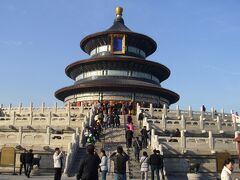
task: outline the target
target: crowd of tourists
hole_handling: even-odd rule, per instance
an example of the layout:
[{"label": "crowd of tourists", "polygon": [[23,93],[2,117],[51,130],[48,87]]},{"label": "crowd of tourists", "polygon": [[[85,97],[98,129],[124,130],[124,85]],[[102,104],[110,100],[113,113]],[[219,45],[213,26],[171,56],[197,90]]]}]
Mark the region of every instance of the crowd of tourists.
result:
[{"label": "crowd of tourists", "polygon": [[[94,145],[90,144],[87,147],[87,155],[81,160],[78,173],[77,174],[77,180],[98,180],[98,172],[100,169],[102,180],[106,180],[107,173],[109,172],[109,167],[108,162],[109,160],[113,161],[114,167],[114,180],[125,180],[127,179],[127,175],[126,164],[129,159],[129,158],[128,154],[124,151],[122,146],[118,146],[116,150],[108,157],[107,157],[105,152],[102,148],[100,158],[94,147]],[[147,152],[145,151],[144,150],[143,155],[140,159],[140,163],[141,179],[143,180],[147,180],[149,175],[148,174],[150,168],[151,172],[151,179],[154,179],[156,173],[157,180],[161,179],[160,178],[159,173],[161,171],[162,179],[166,178],[164,177],[163,168],[163,157],[158,150],[154,150],[152,155],[148,156]]]},{"label": "crowd of tourists", "polygon": [[[124,151],[122,146],[118,146],[116,150],[108,158],[105,151],[106,150],[101,149],[99,157],[93,143],[86,146],[87,151],[87,155],[80,160],[80,165],[76,177],[77,180],[99,180],[99,172],[100,170],[102,180],[106,180],[107,173],[110,172],[109,165],[109,161],[113,161],[114,167],[114,180],[126,180],[127,178],[126,172],[127,174],[126,164],[129,159],[128,154]],[[152,180],[154,180],[154,176],[159,180],[160,180],[160,173],[163,179],[165,179],[163,170],[164,168],[163,157],[159,150],[154,149],[152,154],[149,157],[146,151],[143,151],[142,155],[139,160],[140,164],[141,180],[147,180],[149,175],[149,170],[151,171],[150,175]],[[27,177],[30,178],[31,171],[34,164],[34,159],[33,154],[31,149],[28,151],[24,149],[20,156],[20,169],[19,174],[22,175],[22,168],[24,168],[24,172]],[[61,180],[62,173],[63,167],[63,162],[64,154],[59,148],[55,148],[55,152],[53,156],[55,173],[54,180]],[[233,159],[226,159],[221,174],[221,180],[230,180],[232,172],[234,169],[234,163],[235,163]]]},{"label": "crowd of tourists", "polygon": [[90,118],[89,123],[85,129],[84,132],[85,140],[86,144],[94,144],[97,142],[95,141],[100,141],[100,136],[102,133],[103,129],[112,128],[119,128],[121,123],[120,120],[120,115],[131,114],[133,114],[133,107],[132,103],[120,103],[116,104],[102,103],[99,101],[94,107],[93,112]]}]

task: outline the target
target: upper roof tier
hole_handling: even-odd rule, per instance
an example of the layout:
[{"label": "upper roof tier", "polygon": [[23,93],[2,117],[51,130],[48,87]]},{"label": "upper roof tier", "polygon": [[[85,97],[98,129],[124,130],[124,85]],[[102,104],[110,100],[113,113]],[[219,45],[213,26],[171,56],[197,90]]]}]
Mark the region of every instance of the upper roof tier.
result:
[{"label": "upper roof tier", "polygon": [[[116,17],[112,26],[106,30],[101,32],[94,33],[87,36],[80,42],[80,46],[82,50],[92,56],[96,55],[112,55],[116,53],[113,53],[113,40],[114,36],[122,36],[124,40],[123,41],[123,46],[124,55],[130,55],[135,56],[135,55],[140,57],[145,58],[155,52],[157,45],[155,41],[151,38],[145,35],[131,31],[126,25],[125,27],[124,21],[122,17],[122,8],[117,6],[116,11]],[[105,49],[105,53],[101,53],[98,48],[101,47],[103,48],[101,49]],[[135,53],[132,52],[137,52]]]}]

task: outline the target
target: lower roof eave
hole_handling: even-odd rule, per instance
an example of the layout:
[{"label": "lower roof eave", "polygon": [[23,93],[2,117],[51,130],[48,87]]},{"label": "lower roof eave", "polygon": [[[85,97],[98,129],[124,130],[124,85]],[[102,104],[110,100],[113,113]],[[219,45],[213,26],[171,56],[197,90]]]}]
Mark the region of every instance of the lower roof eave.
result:
[{"label": "lower roof eave", "polygon": [[159,87],[159,88],[146,87],[138,86],[128,86],[130,85],[125,86],[121,86],[97,85],[93,87],[94,86],[80,85],[75,85],[66,87],[60,89],[55,92],[55,97],[60,100],[63,101],[64,101],[66,97],[83,92],[89,91],[87,92],[98,91],[124,91],[133,92],[146,93],[156,95],[162,97],[166,99],[172,104],[176,103],[180,98],[180,96],[176,93],[170,90]]}]

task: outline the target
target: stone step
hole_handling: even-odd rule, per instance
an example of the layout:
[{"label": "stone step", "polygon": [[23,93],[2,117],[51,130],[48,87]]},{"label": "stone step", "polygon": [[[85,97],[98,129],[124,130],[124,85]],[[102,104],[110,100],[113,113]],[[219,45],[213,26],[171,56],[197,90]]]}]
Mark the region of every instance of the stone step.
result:
[{"label": "stone step", "polygon": [[[96,145],[97,152],[100,152],[101,147],[102,148],[105,150],[108,157],[110,156],[112,152],[116,151],[117,146],[121,145],[126,153],[126,148],[125,131],[125,127],[123,118],[125,117],[121,116],[120,115],[120,120],[121,124],[119,128],[110,128],[104,129],[101,136],[100,137],[100,142],[97,142]],[[113,173],[114,171],[114,167],[113,162],[109,160],[109,172],[107,175],[107,179],[114,179]]]}]

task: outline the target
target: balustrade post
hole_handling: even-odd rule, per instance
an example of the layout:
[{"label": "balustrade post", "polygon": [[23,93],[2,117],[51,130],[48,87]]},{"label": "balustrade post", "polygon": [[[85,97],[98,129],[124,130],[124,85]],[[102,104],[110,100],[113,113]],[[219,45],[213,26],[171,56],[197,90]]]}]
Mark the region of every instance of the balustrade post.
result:
[{"label": "balustrade post", "polygon": [[200,112],[203,119],[205,118],[205,112],[203,111],[203,107],[201,105]]},{"label": "balustrade post", "polygon": [[153,117],[153,104],[151,102],[149,112],[151,117]]},{"label": "balustrade post", "polygon": [[[82,147],[83,147],[84,143],[83,141],[84,139],[84,134],[85,126],[86,126],[85,122],[82,122],[82,126],[79,136],[79,146]],[[79,134],[79,129],[78,132]]]},{"label": "balustrade post", "polygon": [[140,108],[139,103],[137,103],[136,108],[136,116],[138,119],[138,115],[139,115],[141,111]]},{"label": "balustrade post", "polygon": [[15,125],[16,117],[16,112],[14,111],[12,119],[12,125]]},{"label": "balustrade post", "polygon": [[41,111],[44,115],[45,109],[45,103],[43,102],[42,104]]},{"label": "balustrade post", "polygon": [[146,126],[147,124],[147,117],[144,117],[143,120],[143,126]]},{"label": "balustrade post", "polygon": [[154,139],[155,133],[155,129],[151,129],[151,138],[150,136],[151,140],[151,143],[150,141],[152,149],[155,149],[153,148],[154,144]]},{"label": "balustrade post", "polygon": [[91,110],[89,111],[88,111],[86,116],[90,117],[90,115],[92,112],[92,110]]},{"label": "balustrade post", "polygon": [[161,120],[162,124],[162,130],[165,131],[166,127],[166,119],[164,114],[162,114],[162,122]]},{"label": "balustrade post", "polygon": [[167,108],[165,103],[163,106],[163,113],[165,116],[166,118],[167,116]]},{"label": "balustrade post", "polygon": [[200,130],[203,132],[205,132],[204,128],[204,124],[203,119],[200,115],[199,122]]},{"label": "balustrade post", "polygon": [[234,135],[235,133],[235,138],[237,138],[238,137],[240,132],[239,131],[235,131]]},{"label": "balustrade post", "polygon": [[181,113],[179,107],[179,105],[176,105],[176,115],[177,119],[180,119],[181,117]]},{"label": "balustrade post", "polygon": [[23,132],[22,131],[22,127],[20,125],[18,135],[18,142],[20,146],[22,143],[22,136]]},{"label": "balustrade post", "polygon": [[50,145],[51,131],[50,127],[47,127],[47,132],[45,136],[45,143],[48,145]]},{"label": "balustrade post", "polygon": [[181,117],[181,126],[182,130],[186,131],[186,122],[183,114]]},{"label": "balustrade post", "polygon": [[22,102],[21,104],[20,102],[19,107],[18,113],[21,114],[22,106]]},{"label": "balustrade post", "polygon": [[74,147],[75,149],[76,139],[76,133],[73,133],[72,136],[72,140],[71,140]]},{"label": "balustrade post", "polygon": [[182,151],[184,154],[186,150],[186,140],[185,133],[182,129],[181,131],[181,145],[180,143]]},{"label": "balustrade post", "polygon": [[160,152],[161,155],[163,155],[163,148],[162,144],[159,144],[158,148]]},{"label": "balustrade post", "polygon": [[10,102],[8,110],[8,114],[10,114],[11,113],[12,105]]},{"label": "balustrade post", "polygon": [[64,162],[66,162],[63,174],[63,176],[67,176],[68,175],[69,165],[71,162],[70,162],[72,158],[71,159],[72,155],[71,148],[71,143],[69,143],[68,146],[67,154],[66,161]]},{"label": "balustrade post", "polygon": [[188,109],[190,121],[191,120],[193,119],[193,115],[192,108],[190,105]]},{"label": "balustrade post", "polygon": [[33,113],[33,103],[31,101],[29,109],[29,113],[30,115],[28,124],[31,125],[32,125]]},{"label": "balustrade post", "polygon": [[219,117],[217,115],[217,127],[219,132],[222,133],[223,133],[222,126],[222,124],[220,123],[222,123]]},{"label": "balustrade post", "polygon": [[89,119],[89,125],[92,125],[95,120],[94,119],[95,114],[93,113],[93,109],[90,110]]},{"label": "balustrade post", "polygon": [[47,119],[47,125],[49,125],[49,127],[52,123],[51,124],[52,118],[52,112],[50,110],[49,115],[49,117]]},{"label": "balustrade post", "polygon": [[83,102],[82,104],[81,102],[80,110],[80,114],[82,114],[84,110]]},{"label": "balustrade post", "polygon": [[84,122],[85,126],[89,126],[88,117],[86,116],[84,116]]},{"label": "balustrade post", "polygon": [[236,117],[234,117],[233,119],[232,117],[234,131],[237,131],[238,129],[238,127],[236,121]]},{"label": "balustrade post", "polygon": [[30,104],[29,109],[30,115],[33,110],[33,103],[31,101]]},{"label": "balustrade post", "polygon": [[71,105],[69,101],[67,104],[67,112],[70,112],[71,110]]},{"label": "balustrade post", "polygon": [[71,122],[71,114],[69,110],[67,114],[68,126],[70,126]]},{"label": "balustrade post", "polygon": [[154,149],[158,148],[159,143],[158,139],[158,135],[154,135],[154,142],[153,146],[154,144]]},{"label": "balustrade post", "polygon": [[54,111],[56,114],[57,112],[58,105],[57,102],[55,102]]},{"label": "balustrade post", "polygon": [[150,125],[147,121],[146,128],[146,130],[149,131],[150,129]]},{"label": "balustrade post", "polygon": [[212,153],[216,152],[214,150],[214,139],[212,133],[212,131],[209,131],[209,146],[211,153]]},{"label": "balustrade post", "polygon": [[224,109],[222,107],[221,111],[222,119],[223,121],[225,117],[224,116]]},{"label": "balustrade post", "polygon": [[[79,135],[79,129],[78,126],[75,130],[76,135]],[[82,130],[84,127],[84,122],[82,122]]]},{"label": "balustrade post", "polygon": [[215,109],[213,108],[211,108],[211,113],[212,121],[215,117]]}]

